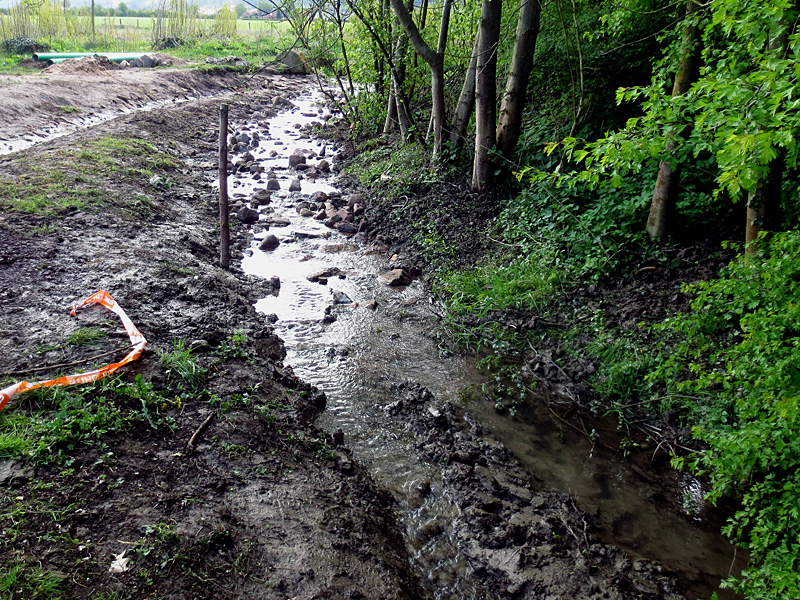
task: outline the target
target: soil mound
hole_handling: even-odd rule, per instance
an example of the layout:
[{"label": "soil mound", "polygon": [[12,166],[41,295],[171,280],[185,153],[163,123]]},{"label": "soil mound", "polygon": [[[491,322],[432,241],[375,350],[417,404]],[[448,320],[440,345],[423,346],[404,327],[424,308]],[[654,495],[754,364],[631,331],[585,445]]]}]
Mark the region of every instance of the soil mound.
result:
[{"label": "soil mound", "polygon": [[102,56],[93,56],[67,59],[60,63],[54,64],[44,69],[43,72],[50,74],[79,74],[83,75],[90,74],[103,74],[109,70],[118,70],[120,67],[107,58]]}]

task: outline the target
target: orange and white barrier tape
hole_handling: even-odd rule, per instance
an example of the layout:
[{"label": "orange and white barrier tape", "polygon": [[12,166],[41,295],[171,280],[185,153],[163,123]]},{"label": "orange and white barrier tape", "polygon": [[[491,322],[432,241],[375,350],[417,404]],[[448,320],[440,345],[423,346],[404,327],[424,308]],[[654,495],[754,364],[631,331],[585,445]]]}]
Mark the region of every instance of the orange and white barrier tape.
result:
[{"label": "orange and white barrier tape", "polygon": [[30,383],[26,381],[22,381],[0,390],[0,409],[1,411],[12,396],[38,388],[45,387],[66,386],[91,382],[101,379],[116,372],[119,368],[139,358],[148,342],[125,312],[112,297],[104,290],[100,290],[84,300],[72,308],[71,315],[75,316],[76,310],[91,304],[99,304],[113,312],[120,318],[128,334],[133,348],[121,361],[84,373],[64,376],[54,379]]}]

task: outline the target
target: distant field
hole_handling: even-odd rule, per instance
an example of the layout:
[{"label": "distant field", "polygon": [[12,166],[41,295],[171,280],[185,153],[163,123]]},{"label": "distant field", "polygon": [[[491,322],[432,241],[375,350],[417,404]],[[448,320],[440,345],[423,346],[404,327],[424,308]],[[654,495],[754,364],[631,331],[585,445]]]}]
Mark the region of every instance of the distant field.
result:
[{"label": "distant field", "polygon": [[[136,35],[147,36],[152,29],[153,20],[148,17],[115,17],[95,16],[95,27],[97,32],[108,32],[110,28],[115,35],[123,32]],[[288,21],[278,21],[262,19],[250,19],[246,20],[237,20],[237,35],[244,37],[251,35],[258,35],[262,36],[266,33],[280,35],[289,31],[290,27]],[[90,30],[90,17],[71,17],[70,21],[77,30],[85,32]],[[6,30],[13,31],[12,27],[6,25],[10,23],[10,16],[0,14],[0,33]],[[215,22],[212,18],[198,19],[198,26],[203,30],[210,30]]]},{"label": "distant field", "polygon": [[[290,26],[287,21],[279,21],[259,19],[237,20],[237,33],[243,36],[249,33],[266,32],[272,32],[279,34],[286,32]],[[141,17],[95,17],[96,26],[108,27],[109,23],[115,29],[123,29],[148,30],[152,29],[152,19]],[[199,19],[198,23],[204,29],[210,28],[213,24],[213,19]]]}]

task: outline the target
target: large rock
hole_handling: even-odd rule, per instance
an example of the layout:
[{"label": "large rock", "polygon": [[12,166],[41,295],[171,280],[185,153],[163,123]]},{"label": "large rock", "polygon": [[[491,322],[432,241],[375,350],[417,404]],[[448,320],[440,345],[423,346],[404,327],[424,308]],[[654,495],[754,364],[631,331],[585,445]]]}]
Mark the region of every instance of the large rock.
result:
[{"label": "large rock", "polygon": [[245,224],[253,224],[259,220],[259,214],[256,210],[246,207],[242,207],[237,211],[236,216],[239,221]]},{"label": "large rock", "polygon": [[275,190],[280,190],[280,185],[278,180],[276,179],[269,179],[267,182],[267,189],[270,190],[277,191]]},{"label": "large rock", "polygon": [[296,179],[292,180],[289,186],[288,190],[291,192],[297,192],[301,191],[301,184],[300,180]]},{"label": "large rock", "polygon": [[289,156],[289,162],[288,164],[289,168],[296,168],[300,164],[306,164],[306,157],[302,154],[296,152]]},{"label": "large rock", "polygon": [[280,242],[277,237],[273,234],[268,234],[262,241],[259,245],[259,249],[263,251],[272,251],[280,245]]},{"label": "large rock", "polygon": [[387,285],[392,286],[399,286],[408,285],[411,281],[411,277],[405,269],[393,269],[393,270],[383,273],[378,278]]},{"label": "large rock", "polygon": [[345,221],[341,221],[334,226],[341,233],[350,235],[357,233],[357,227],[353,223]]},{"label": "large rock", "polygon": [[265,205],[269,203],[271,199],[271,192],[268,190],[260,189],[255,191],[251,197],[251,202],[255,205]]},{"label": "large rock", "polygon": [[276,57],[276,60],[285,66],[287,72],[295,74],[307,74],[313,72],[313,66],[310,60],[305,55],[304,51],[300,49],[284,51]]},{"label": "large rock", "polygon": [[322,279],[326,280],[332,277],[337,276],[342,276],[343,274],[339,268],[335,267],[329,267],[321,271],[311,274],[307,276],[307,280],[314,283],[318,282]]}]

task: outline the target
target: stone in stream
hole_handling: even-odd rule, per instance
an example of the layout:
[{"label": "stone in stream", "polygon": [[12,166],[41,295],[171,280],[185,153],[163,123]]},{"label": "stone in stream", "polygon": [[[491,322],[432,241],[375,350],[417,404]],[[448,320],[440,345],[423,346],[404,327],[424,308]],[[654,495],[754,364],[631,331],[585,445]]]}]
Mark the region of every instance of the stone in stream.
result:
[{"label": "stone in stream", "polygon": [[251,198],[251,202],[254,205],[264,205],[268,204],[271,200],[271,193],[269,190],[259,189],[252,194]]},{"label": "stone in stream", "polygon": [[330,170],[330,166],[328,162],[328,161],[323,159],[318,162],[317,167],[320,171],[326,172]]},{"label": "stone in stream", "polygon": [[394,269],[381,274],[379,278],[382,282],[389,286],[400,286],[407,285],[412,281],[408,273],[405,269]]},{"label": "stone in stream", "polygon": [[352,304],[352,299],[348,295],[343,292],[339,290],[332,291],[333,296],[334,304]]},{"label": "stone in stream", "polygon": [[319,280],[323,278],[327,280],[329,277],[339,276],[340,278],[344,278],[344,274],[339,268],[335,267],[329,267],[321,271],[311,274],[307,276],[307,280],[311,282],[319,282]]},{"label": "stone in stream", "polygon": [[367,301],[366,301],[362,306],[366,309],[374,311],[378,309],[378,303],[376,299],[371,299]]},{"label": "stone in stream", "polygon": [[242,207],[237,211],[236,216],[239,221],[245,224],[252,224],[258,221],[259,217],[259,212],[251,208],[246,207]]},{"label": "stone in stream", "polygon": [[342,221],[341,215],[335,214],[329,218],[325,221],[324,220],[324,225],[330,228],[334,228],[338,222]]},{"label": "stone in stream", "polygon": [[289,156],[289,160],[288,165],[291,170],[297,167],[297,165],[306,163],[306,157],[298,151],[294,151],[296,152]]},{"label": "stone in stream", "polygon": [[267,189],[269,190],[276,191],[281,189],[279,181],[275,178],[270,178],[267,182]]},{"label": "stone in stream", "polygon": [[299,192],[301,189],[301,184],[300,180],[296,179],[295,179],[291,181],[291,182],[288,189],[290,192]]},{"label": "stone in stream", "polygon": [[344,434],[341,428],[337,428],[332,437],[334,445],[341,446],[344,442]]},{"label": "stone in stream", "polygon": [[323,202],[321,203],[327,202],[328,196],[325,192],[321,191],[317,191],[312,194],[309,198],[309,202],[318,203]]},{"label": "stone in stream", "polygon": [[261,242],[259,245],[259,249],[263,251],[272,251],[280,245],[280,242],[277,237],[273,234],[268,234]]},{"label": "stone in stream", "polygon": [[357,231],[357,229],[353,223],[345,221],[341,221],[334,226],[340,233],[347,234],[355,234]]}]

